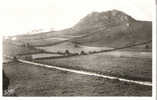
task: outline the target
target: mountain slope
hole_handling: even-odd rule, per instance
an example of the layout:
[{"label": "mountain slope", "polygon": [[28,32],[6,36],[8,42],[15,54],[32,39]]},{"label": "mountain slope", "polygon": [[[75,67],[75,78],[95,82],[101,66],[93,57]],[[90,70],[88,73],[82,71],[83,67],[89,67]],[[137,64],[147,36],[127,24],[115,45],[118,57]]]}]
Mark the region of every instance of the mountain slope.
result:
[{"label": "mountain slope", "polygon": [[[55,31],[37,34],[33,35],[17,37],[20,38],[22,39],[20,40],[34,40],[36,39],[44,42],[43,39],[59,37],[59,38],[62,37],[67,39],[69,38],[68,36],[72,37],[69,41],[76,43],[78,43],[84,45],[102,46],[106,46],[114,48],[122,46],[130,45],[136,43],[150,41],[152,38],[152,22],[150,21],[139,21],[135,19],[123,12],[116,10],[109,10],[111,11],[101,12],[94,12],[89,14],[80,20],[77,24],[70,28],[59,31]],[[51,44],[51,42],[47,44]],[[53,40],[52,43],[53,45]]]},{"label": "mountain slope", "polygon": [[[151,40],[152,36],[151,27],[151,22],[142,22],[136,21],[138,22],[131,23],[129,27],[124,24],[123,24],[109,28],[105,30],[101,30],[97,29],[97,31],[97,32],[92,33],[92,31],[91,29],[88,33],[92,34],[90,35],[88,35],[88,37],[76,39],[74,40],[72,40],[81,44],[85,44],[88,45],[92,44],[96,44],[100,46],[105,46],[114,47],[123,46],[133,43],[131,44],[138,42],[143,42]],[[96,31],[96,30],[92,30],[95,31]]]},{"label": "mountain slope", "polygon": [[95,12],[93,13],[88,15],[84,18],[77,24],[73,27],[73,30],[76,30],[78,34],[88,34],[88,36],[83,38],[80,38],[72,40],[72,42],[76,42],[81,44],[88,45],[103,46],[114,47],[124,46],[132,44],[141,42],[150,41],[152,38],[152,22],[146,21],[138,21],[136,20],[124,13],[116,10],[112,10],[114,11],[102,12],[101,13]]}]

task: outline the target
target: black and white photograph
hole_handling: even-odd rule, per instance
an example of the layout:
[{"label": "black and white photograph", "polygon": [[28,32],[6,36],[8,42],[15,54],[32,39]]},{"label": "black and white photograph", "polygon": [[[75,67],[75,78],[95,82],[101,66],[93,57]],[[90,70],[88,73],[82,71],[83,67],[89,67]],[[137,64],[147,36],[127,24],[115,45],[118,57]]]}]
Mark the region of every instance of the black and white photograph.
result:
[{"label": "black and white photograph", "polygon": [[148,97],[148,100],[154,100],[156,85],[156,64],[153,59],[156,53],[154,45],[154,41],[156,41],[156,35],[154,25],[156,25],[155,18],[155,0],[5,0],[0,5],[0,22],[1,28],[0,30],[2,42],[2,63],[1,74],[2,82],[1,89],[3,98],[12,97],[105,97]]}]

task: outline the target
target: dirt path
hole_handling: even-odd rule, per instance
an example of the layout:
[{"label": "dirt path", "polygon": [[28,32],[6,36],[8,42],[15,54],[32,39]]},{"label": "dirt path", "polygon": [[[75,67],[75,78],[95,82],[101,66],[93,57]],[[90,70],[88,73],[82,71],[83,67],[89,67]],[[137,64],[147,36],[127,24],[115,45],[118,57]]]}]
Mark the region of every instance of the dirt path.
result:
[{"label": "dirt path", "polygon": [[152,86],[152,83],[151,82],[147,82],[131,80],[118,77],[109,76],[96,73],[84,71],[71,69],[59,67],[58,66],[54,66],[43,64],[33,62],[20,59],[17,60],[23,63],[31,64],[40,66],[48,68],[58,69],[59,70],[71,72],[80,74],[84,74],[87,75],[100,77],[110,79],[117,80],[125,82],[133,83],[141,85]]}]

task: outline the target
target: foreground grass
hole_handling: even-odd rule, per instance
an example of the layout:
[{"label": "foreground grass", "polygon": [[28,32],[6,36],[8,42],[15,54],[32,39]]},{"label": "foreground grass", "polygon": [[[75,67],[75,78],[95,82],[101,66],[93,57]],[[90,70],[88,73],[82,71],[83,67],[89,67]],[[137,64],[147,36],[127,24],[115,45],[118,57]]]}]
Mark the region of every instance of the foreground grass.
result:
[{"label": "foreground grass", "polygon": [[114,56],[106,55],[102,53],[101,54],[89,55],[73,57],[66,58],[54,59],[36,60],[36,62],[38,62],[53,65],[64,67],[66,67],[76,69],[80,69],[97,72],[104,73],[104,74],[109,75],[121,77],[129,79],[147,81],[152,81],[152,59],[150,58],[146,58],[126,57]]},{"label": "foreground grass", "polygon": [[13,88],[17,87],[16,91],[16,95],[19,96],[151,96],[152,91],[151,87],[133,84],[118,81],[105,79],[92,76],[82,75],[69,72],[61,71],[53,69],[42,68],[42,67],[26,64],[15,62],[11,62],[13,63],[3,64],[4,71],[6,72],[6,75],[10,78],[11,84],[9,88]]}]

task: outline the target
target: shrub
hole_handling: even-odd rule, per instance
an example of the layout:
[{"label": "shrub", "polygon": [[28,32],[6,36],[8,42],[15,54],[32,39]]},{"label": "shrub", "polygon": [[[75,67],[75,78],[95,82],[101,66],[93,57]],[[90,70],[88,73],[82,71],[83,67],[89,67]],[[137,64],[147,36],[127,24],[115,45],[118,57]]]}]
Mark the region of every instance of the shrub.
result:
[{"label": "shrub", "polygon": [[149,45],[145,45],[145,48],[148,49],[149,49]]},{"label": "shrub", "polygon": [[81,51],[80,55],[85,55],[87,54],[83,51]]},{"label": "shrub", "polygon": [[69,50],[65,50],[65,54],[70,54]]}]

